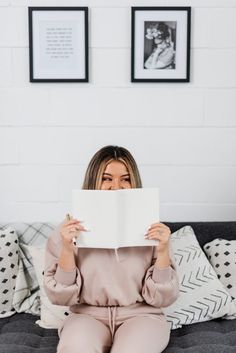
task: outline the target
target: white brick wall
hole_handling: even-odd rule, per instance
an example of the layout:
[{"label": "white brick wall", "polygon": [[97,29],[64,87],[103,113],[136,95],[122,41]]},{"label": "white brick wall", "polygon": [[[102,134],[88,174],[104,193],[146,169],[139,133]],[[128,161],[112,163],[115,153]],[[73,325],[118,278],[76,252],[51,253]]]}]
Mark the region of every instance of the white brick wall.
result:
[{"label": "white brick wall", "polygon": [[[107,144],[116,144],[129,148],[139,164],[144,187],[160,186],[161,221],[183,221],[236,220],[236,66],[236,0],[149,0],[146,4],[152,6],[192,6],[191,63],[191,82],[180,84],[155,83],[131,84],[130,79],[130,6],[144,6],[144,0],[0,0],[0,199],[1,221],[15,221],[49,220],[59,222],[70,209],[70,194],[72,188],[81,187],[86,166],[93,154],[101,147]],[[90,52],[90,82],[86,84],[29,84],[28,33],[27,6],[67,6],[89,6]]]}]

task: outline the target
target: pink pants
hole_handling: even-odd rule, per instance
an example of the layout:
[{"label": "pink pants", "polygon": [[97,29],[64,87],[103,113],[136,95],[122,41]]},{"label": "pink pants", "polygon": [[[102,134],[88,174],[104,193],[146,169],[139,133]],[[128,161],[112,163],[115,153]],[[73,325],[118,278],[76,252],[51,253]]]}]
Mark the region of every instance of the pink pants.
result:
[{"label": "pink pants", "polygon": [[59,330],[60,339],[56,353],[145,353],[160,353],[165,349],[169,341],[170,331],[170,327],[163,315],[151,314],[126,315],[117,315],[115,307],[108,307],[108,315],[104,316],[81,313],[73,313],[68,316],[63,325]]}]

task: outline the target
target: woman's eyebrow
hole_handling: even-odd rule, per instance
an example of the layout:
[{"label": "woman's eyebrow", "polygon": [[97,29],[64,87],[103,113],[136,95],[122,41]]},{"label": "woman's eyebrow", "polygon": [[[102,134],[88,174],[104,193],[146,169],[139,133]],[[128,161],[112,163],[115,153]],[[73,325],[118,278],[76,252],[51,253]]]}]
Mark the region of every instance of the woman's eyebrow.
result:
[{"label": "woman's eyebrow", "polygon": [[[107,173],[103,173],[103,175],[107,175],[112,176],[112,174]],[[121,175],[121,177],[127,176],[131,176],[128,174],[123,174],[125,175]]]}]

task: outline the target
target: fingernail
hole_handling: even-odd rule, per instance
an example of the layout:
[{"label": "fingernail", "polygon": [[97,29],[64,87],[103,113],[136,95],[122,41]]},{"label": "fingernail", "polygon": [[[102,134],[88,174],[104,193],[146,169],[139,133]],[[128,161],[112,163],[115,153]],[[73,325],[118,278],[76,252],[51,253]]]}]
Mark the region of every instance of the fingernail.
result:
[{"label": "fingernail", "polygon": [[87,228],[84,228],[79,230],[83,231],[81,232],[86,231],[91,231],[91,230]]}]

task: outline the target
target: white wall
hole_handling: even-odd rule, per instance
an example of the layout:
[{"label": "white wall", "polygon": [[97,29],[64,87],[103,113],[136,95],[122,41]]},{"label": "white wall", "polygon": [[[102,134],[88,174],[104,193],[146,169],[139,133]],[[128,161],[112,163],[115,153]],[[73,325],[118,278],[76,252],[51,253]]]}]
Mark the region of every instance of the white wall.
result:
[{"label": "white wall", "polygon": [[[88,161],[99,148],[107,144],[116,144],[129,148],[139,164],[144,186],[148,187],[159,186],[161,201],[161,221],[179,221],[236,220],[236,10],[236,0],[201,0],[179,1],[97,0],[78,1],[14,0],[0,0],[0,216],[1,221],[61,220],[70,208],[70,194],[72,188],[80,187]],[[29,83],[28,70],[28,28],[27,7],[40,5],[89,6],[90,17],[90,84],[49,84]],[[191,83],[173,83],[130,83],[130,6],[159,6],[192,6],[191,71]]]}]

